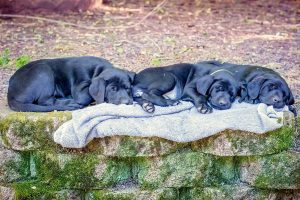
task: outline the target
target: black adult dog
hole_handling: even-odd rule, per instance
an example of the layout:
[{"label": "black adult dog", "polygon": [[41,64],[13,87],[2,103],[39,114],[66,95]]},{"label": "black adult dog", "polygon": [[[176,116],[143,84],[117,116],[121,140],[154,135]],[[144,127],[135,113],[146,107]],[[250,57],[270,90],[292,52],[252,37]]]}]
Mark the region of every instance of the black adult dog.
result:
[{"label": "black adult dog", "polygon": [[240,103],[242,101],[254,104],[257,103],[264,103],[268,105],[272,105],[273,107],[278,109],[282,108],[286,105],[290,106],[290,105],[294,104],[294,98],[291,91],[286,82],[279,74],[272,70],[267,68],[257,66],[245,65],[240,65],[228,63],[221,63],[217,61],[208,61],[207,63],[221,67],[226,69],[232,72],[237,80],[242,83]]},{"label": "black adult dog", "polygon": [[185,63],[161,67],[147,68],[136,75],[133,86],[133,90],[134,100],[138,102],[142,106],[145,111],[150,113],[154,112],[154,105],[164,106],[177,105],[181,99],[193,102],[199,112],[204,114],[212,112],[212,108],[208,105],[207,101],[210,101],[214,108],[219,109],[225,109],[229,108],[237,92],[237,84],[232,77],[233,76],[228,75],[228,71],[214,71],[211,65],[197,65]]},{"label": "black adult dog", "polygon": [[229,109],[232,103],[235,99],[240,88],[240,85],[233,76],[233,73],[228,70],[213,65],[208,63],[199,63],[194,65],[194,71],[193,75],[189,78],[188,82],[185,87],[183,96],[182,97],[183,100],[191,100],[195,105],[198,111],[203,114],[210,113],[212,112],[213,108],[221,110]]},{"label": "black adult dog", "polygon": [[85,57],[73,57],[53,59],[44,59],[31,62],[27,64],[15,72],[9,81],[8,96],[8,103],[11,109],[16,111],[31,112],[44,112],[56,110],[61,111],[79,109],[95,101],[97,104],[105,102],[116,104],[132,104],[131,84],[133,81],[135,73],[115,68],[107,60],[100,58],[87,56]]}]

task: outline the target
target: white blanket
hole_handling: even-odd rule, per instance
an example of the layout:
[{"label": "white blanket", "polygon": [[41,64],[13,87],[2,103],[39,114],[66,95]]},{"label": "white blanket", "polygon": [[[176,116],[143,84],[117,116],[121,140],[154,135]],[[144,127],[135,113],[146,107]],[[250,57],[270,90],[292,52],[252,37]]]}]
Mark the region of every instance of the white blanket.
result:
[{"label": "white blanket", "polygon": [[[138,104],[129,105],[100,104],[72,112],[72,119],[61,126],[54,134],[54,141],[64,147],[73,148],[81,148],[85,146],[94,138],[102,138],[106,136],[123,135],[145,137],[151,137],[155,136],[178,142],[188,142],[198,140],[218,133],[227,129],[247,131],[260,134],[282,127],[282,120],[277,120],[283,117],[283,112],[276,112],[273,108],[263,104],[254,105],[245,103],[239,103],[235,102],[230,110],[215,110],[210,114],[199,114],[190,102],[183,102],[177,106],[165,107],[156,107],[154,114],[147,114]],[[287,110],[286,106],[283,110]]]}]

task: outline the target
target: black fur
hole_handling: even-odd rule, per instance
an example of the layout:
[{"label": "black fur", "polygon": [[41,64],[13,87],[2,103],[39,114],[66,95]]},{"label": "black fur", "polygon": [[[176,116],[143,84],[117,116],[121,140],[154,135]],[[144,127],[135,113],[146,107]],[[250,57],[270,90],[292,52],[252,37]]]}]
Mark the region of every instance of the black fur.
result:
[{"label": "black fur", "polygon": [[220,67],[224,68],[232,72],[237,80],[242,84],[242,88],[240,94],[241,97],[240,102],[244,101],[250,103],[264,103],[268,105],[271,105],[275,108],[282,108],[286,105],[290,106],[290,105],[294,104],[294,98],[292,93],[285,80],[276,72],[270,69],[262,67],[257,66],[243,65],[239,65],[228,63],[221,63],[217,61],[209,61],[200,63],[208,63]]},{"label": "black fur", "polygon": [[202,63],[194,65],[194,73],[185,88],[183,97],[181,98],[184,100],[191,100],[195,105],[198,111],[203,114],[212,112],[212,108],[223,110],[231,108],[231,104],[235,99],[240,88],[238,83],[233,76],[233,74],[229,71],[213,65],[206,63]]},{"label": "black fur", "polygon": [[[214,67],[210,65],[198,65],[183,63],[162,67],[148,68],[137,74],[133,85],[133,90],[134,100],[138,102],[146,112],[154,112],[154,105],[165,106],[175,105],[178,104],[178,100],[185,100],[193,102],[200,113],[208,113],[212,112],[212,107],[208,105],[208,100],[215,109],[228,109],[235,97],[239,86],[232,76],[225,71],[216,72],[216,74],[212,74],[217,67]],[[171,91],[175,91],[174,95],[171,97],[165,96]]]},{"label": "black fur", "polygon": [[118,104],[123,103],[128,104],[132,104],[131,85],[135,74],[131,72],[114,68],[113,65],[104,59],[95,57],[70,57],[68,58],[48,59],[38,60],[27,64],[15,72],[9,81],[8,96],[8,103],[11,109],[16,111],[33,112],[44,112],[56,110],[72,110],[81,108],[88,105],[94,101],[101,103],[105,102],[109,103]]},{"label": "black fur", "polygon": [[[178,104],[180,99],[181,99],[186,82],[191,74],[193,70],[194,65],[190,64],[183,63],[181,64],[176,64],[168,66],[162,67],[147,68],[136,74],[133,86],[133,92],[134,100],[138,102],[146,112],[154,112],[154,105],[165,106],[175,105]],[[174,95],[171,97],[166,97],[167,93],[174,90]]]}]

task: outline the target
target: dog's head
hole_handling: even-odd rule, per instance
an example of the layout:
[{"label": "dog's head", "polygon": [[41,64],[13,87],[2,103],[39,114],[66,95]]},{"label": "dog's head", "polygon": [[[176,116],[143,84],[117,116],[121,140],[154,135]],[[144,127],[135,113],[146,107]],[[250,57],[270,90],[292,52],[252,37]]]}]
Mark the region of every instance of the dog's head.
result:
[{"label": "dog's head", "polygon": [[282,108],[286,105],[290,105],[294,104],[294,98],[287,84],[279,75],[271,74],[266,74],[262,75],[258,75],[253,78],[249,83],[248,81],[246,88],[247,88],[248,96],[252,99],[258,99],[260,103],[264,103],[268,105],[272,105],[275,108]]},{"label": "dog's head", "polygon": [[132,104],[133,100],[131,90],[131,85],[134,79],[135,73],[128,71],[115,68],[109,68],[96,75],[92,78],[91,83],[89,89],[90,94],[96,102],[98,104],[105,102],[115,104]]},{"label": "dog's head", "polygon": [[201,94],[208,97],[208,100],[210,104],[211,104],[213,108],[221,110],[229,109],[231,107],[231,103],[234,102],[235,99],[237,95],[238,89],[239,91],[239,86],[238,82],[234,79],[232,75],[225,72],[226,73],[219,73],[215,75],[207,75],[202,77],[198,79],[196,83],[197,87],[197,91]]}]

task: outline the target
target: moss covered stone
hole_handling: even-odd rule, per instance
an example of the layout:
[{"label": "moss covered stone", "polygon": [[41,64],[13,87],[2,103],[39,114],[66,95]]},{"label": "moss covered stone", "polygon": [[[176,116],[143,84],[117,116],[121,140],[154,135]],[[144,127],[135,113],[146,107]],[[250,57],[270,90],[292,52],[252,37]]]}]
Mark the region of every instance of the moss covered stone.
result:
[{"label": "moss covered stone", "polygon": [[14,200],[15,198],[15,193],[13,189],[8,187],[4,187],[0,186],[0,200]]},{"label": "moss covered stone", "polygon": [[201,140],[192,143],[192,149],[201,151],[207,153],[222,156],[236,156],[259,155],[265,155],[277,153],[287,149],[293,146],[295,141],[296,136],[295,132],[292,127],[286,126],[281,128],[264,134],[258,134],[241,131],[228,130],[214,136]]},{"label": "moss covered stone", "polygon": [[[11,195],[12,199],[15,200],[42,200],[40,199],[47,200],[81,200],[84,195],[84,192],[80,190],[62,190],[60,191],[55,189],[44,183],[39,183],[35,181],[29,181],[25,182],[18,182],[13,184],[11,188],[9,188],[13,195]],[[7,199],[2,199],[5,200]]]},{"label": "moss covered stone", "polygon": [[112,186],[126,180],[130,179],[132,175],[131,172],[130,162],[118,159],[108,159],[102,156],[91,153],[79,154],[54,154],[48,153],[42,152],[44,153],[37,153],[33,155],[33,159],[35,164],[36,179],[42,182],[48,182],[55,190],[63,188],[82,188],[80,189],[99,188]]},{"label": "moss covered stone", "polygon": [[257,156],[245,157],[240,159],[240,175],[241,181],[245,182],[254,186],[258,188],[283,189],[300,189],[300,152],[291,151],[281,152],[283,153],[266,156]]},{"label": "moss covered stone", "polygon": [[130,189],[114,190],[103,190],[93,191],[86,194],[86,199],[89,200],[174,200],[178,199],[178,192],[176,189],[168,188],[163,188],[151,191],[141,190],[137,188],[128,188]]},{"label": "moss covered stone", "polygon": [[47,149],[56,148],[57,146],[53,141],[52,136],[53,132],[62,124],[66,121],[71,118],[71,114],[68,112],[62,112],[40,113],[31,113],[13,112],[4,117],[0,118],[0,135],[2,142],[5,147],[10,148],[16,150],[24,150]]},{"label": "moss covered stone", "polygon": [[5,184],[11,183],[12,182],[21,180],[26,179],[29,175],[30,177],[29,159],[29,155],[26,153],[21,153],[6,149],[2,148],[0,148],[0,183]]},{"label": "moss covered stone", "polygon": [[126,157],[134,157],[153,156],[157,156],[169,154],[177,150],[188,146],[188,143],[179,143],[171,141],[161,138],[154,137],[148,138],[137,137],[123,136],[116,136],[112,137],[106,137],[99,140],[101,144],[103,151],[103,155],[107,156]]},{"label": "moss covered stone", "polygon": [[276,199],[280,200],[285,199],[298,199],[300,196],[300,190],[263,190],[251,187],[244,184],[238,185],[225,185],[218,187],[193,188],[189,189],[186,195],[183,199],[187,200],[191,199],[192,200],[225,200],[229,199],[234,200],[248,199],[259,200]]},{"label": "moss covered stone", "polygon": [[233,158],[217,158],[210,155],[197,152],[186,151],[184,152],[179,152],[162,157],[157,157],[149,159],[141,159],[138,163],[134,170],[136,172],[140,186],[144,188],[158,188],[162,186],[179,188],[184,187],[192,187],[199,186],[216,185],[229,182],[234,182],[237,175],[234,168]]}]

